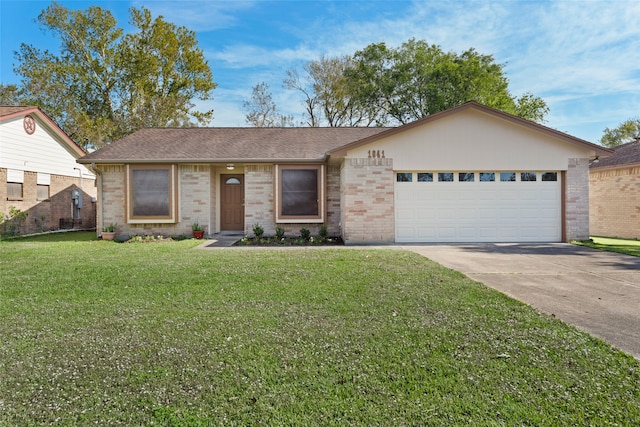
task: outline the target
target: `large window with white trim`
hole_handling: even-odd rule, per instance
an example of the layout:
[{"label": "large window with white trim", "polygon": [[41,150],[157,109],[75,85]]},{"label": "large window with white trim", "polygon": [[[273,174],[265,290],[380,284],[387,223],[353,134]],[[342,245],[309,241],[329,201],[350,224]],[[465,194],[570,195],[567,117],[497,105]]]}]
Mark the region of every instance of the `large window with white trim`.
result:
[{"label": "large window with white trim", "polygon": [[305,222],[316,223],[324,222],[324,165],[277,165],[276,170],[276,222],[296,222],[301,223]]},{"label": "large window with white trim", "polygon": [[177,182],[175,166],[171,165],[127,165],[127,184],[128,196],[127,219],[129,223],[171,223],[176,222],[177,200]]}]

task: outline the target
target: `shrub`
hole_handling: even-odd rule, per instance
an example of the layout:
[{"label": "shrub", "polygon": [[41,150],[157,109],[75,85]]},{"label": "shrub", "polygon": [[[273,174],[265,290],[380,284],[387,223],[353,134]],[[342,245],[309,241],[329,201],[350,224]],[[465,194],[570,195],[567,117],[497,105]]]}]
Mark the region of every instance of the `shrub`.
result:
[{"label": "shrub", "polygon": [[307,241],[309,240],[311,235],[310,230],[309,230],[306,228],[301,228],[300,230],[300,234],[301,238]]},{"label": "shrub", "polygon": [[253,232],[255,236],[256,239],[260,239],[263,236],[264,232],[264,228],[257,223],[253,225]]},{"label": "shrub", "polygon": [[280,240],[284,237],[285,231],[283,227],[279,226],[277,226],[275,231],[275,235],[278,240]]},{"label": "shrub", "polygon": [[19,209],[14,206],[9,206],[9,214],[7,215],[0,213],[0,236],[5,235],[11,236],[18,235],[23,224],[29,214],[26,212]]},{"label": "shrub", "polygon": [[322,239],[326,239],[328,236],[328,229],[325,223],[320,227],[319,231],[319,235]]}]

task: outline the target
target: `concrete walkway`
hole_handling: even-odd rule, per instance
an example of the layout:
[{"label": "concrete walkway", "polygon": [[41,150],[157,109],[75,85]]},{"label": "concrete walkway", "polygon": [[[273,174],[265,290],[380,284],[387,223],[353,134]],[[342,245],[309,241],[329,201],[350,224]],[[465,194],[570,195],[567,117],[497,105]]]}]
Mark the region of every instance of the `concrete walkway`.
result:
[{"label": "concrete walkway", "polygon": [[437,245],[403,246],[404,249],[413,251],[445,266],[459,271],[472,278],[558,318],[608,342],[640,360],[640,258],[566,244],[470,244],[466,245]]}]

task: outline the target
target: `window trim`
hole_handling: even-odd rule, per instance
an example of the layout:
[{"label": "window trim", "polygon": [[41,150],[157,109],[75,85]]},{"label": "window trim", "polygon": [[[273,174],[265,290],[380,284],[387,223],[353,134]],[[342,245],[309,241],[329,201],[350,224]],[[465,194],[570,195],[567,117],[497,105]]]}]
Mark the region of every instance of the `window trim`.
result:
[{"label": "window trim", "polygon": [[[275,188],[274,195],[276,223],[324,223],[326,216],[326,167],[322,164],[314,164],[278,165],[275,165],[275,175],[274,182]],[[281,191],[282,173],[283,170],[306,170],[310,169],[318,171],[317,195],[318,197],[318,215],[283,215],[281,203],[282,201]]]},{"label": "window trim", "polygon": [[[176,165],[162,164],[126,164],[126,187],[125,208],[126,220],[128,224],[150,224],[173,223],[177,223],[178,213],[178,175]],[[133,185],[132,174],[134,170],[150,170],[153,169],[164,169],[169,171],[169,215],[155,216],[133,216]]]}]

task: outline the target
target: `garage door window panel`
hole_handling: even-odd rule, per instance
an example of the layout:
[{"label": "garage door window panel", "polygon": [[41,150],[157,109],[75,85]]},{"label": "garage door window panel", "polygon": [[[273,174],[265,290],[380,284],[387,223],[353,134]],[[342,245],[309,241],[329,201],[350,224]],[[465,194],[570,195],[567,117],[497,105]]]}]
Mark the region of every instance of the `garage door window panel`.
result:
[{"label": "garage door window panel", "polygon": [[542,179],[540,180],[547,182],[553,182],[557,181],[557,172],[546,172],[542,173]]},{"label": "garage door window panel", "polygon": [[433,173],[429,172],[419,172],[418,175],[418,182],[433,182]]},{"label": "garage door window panel", "polygon": [[482,172],[479,174],[479,178],[480,182],[494,182],[495,180],[495,173],[493,172]]},{"label": "garage door window panel", "polygon": [[475,180],[475,173],[465,172],[461,172],[460,174],[459,172],[458,178],[459,182],[474,182]]},{"label": "garage door window panel", "polygon": [[500,172],[500,181],[503,182],[515,182],[516,180],[516,173],[514,172]]},{"label": "garage door window panel", "polygon": [[438,173],[438,182],[454,182],[454,173],[452,172],[442,172]]},{"label": "garage door window panel", "polygon": [[412,182],[413,174],[409,172],[399,172],[397,173],[396,174],[396,181],[399,182]]},{"label": "garage door window panel", "polygon": [[532,182],[537,181],[537,174],[534,172],[521,172],[521,181],[524,182]]}]

